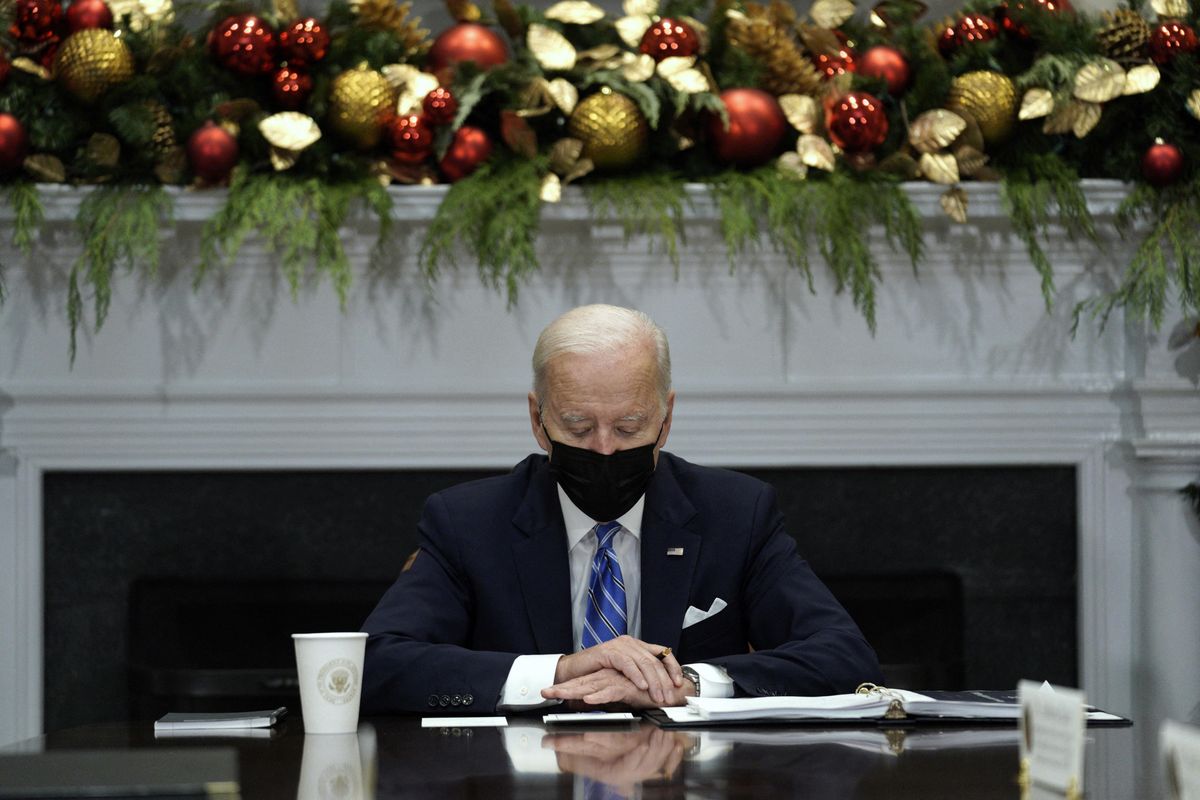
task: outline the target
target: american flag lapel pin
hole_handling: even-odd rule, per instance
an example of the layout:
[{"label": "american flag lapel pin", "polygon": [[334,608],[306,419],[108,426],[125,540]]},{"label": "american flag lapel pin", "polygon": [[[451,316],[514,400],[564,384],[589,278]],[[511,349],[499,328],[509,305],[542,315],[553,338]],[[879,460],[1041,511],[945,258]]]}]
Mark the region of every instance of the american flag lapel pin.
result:
[{"label": "american flag lapel pin", "polygon": [[680,547],[672,547],[667,549],[666,554],[668,556],[682,556],[684,553],[684,548]]}]

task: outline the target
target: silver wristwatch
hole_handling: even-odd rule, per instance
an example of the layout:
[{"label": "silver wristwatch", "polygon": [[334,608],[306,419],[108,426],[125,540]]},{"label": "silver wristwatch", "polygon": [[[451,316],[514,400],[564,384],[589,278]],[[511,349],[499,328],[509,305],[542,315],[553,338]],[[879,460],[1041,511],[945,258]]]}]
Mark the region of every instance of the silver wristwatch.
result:
[{"label": "silver wristwatch", "polygon": [[696,697],[701,697],[701,682],[700,677],[697,671],[691,667],[683,665],[682,670],[684,677],[691,681],[693,683]]}]

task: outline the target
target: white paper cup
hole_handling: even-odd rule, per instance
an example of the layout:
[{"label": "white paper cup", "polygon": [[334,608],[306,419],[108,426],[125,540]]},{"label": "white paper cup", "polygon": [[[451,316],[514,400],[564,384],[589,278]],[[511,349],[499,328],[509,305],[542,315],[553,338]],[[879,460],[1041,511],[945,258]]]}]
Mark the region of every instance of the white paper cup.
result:
[{"label": "white paper cup", "polygon": [[342,734],[355,732],[358,724],[366,634],[357,632],[293,634],[304,725],[306,733]]}]

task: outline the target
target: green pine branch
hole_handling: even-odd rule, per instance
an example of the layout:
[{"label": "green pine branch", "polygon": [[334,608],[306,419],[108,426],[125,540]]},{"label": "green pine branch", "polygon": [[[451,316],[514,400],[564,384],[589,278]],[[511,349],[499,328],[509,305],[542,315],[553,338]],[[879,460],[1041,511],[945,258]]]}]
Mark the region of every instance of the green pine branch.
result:
[{"label": "green pine branch", "polygon": [[332,183],[313,177],[296,177],[278,174],[256,175],[240,170],[234,173],[226,203],[205,227],[201,235],[201,257],[193,280],[198,286],[212,270],[222,268],[231,263],[252,235],[261,241],[267,251],[276,254],[292,295],[296,299],[310,269],[318,276],[328,276],[337,291],[340,303],[345,306],[353,272],[339,233],[356,201],[364,201],[380,220],[379,242],[387,236],[391,222],[391,201],[387,191],[372,179]]},{"label": "green pine branch", "polygon": [[455,266],[464,249],[472,256],[484,283],[495,288],[504,288],[510,307],[516,303],[521,284],[539,269],[535,245],[540,224],[542,160],[509,159],[486,163],[470,175],[451,186],[426,231],[419,255],[420,266],[428,282],[435,280],[443,268]]},{"label": "green pine branch", "polygon": [[111,304],[113,276],[119,267],[131,270],[141,267],[148,275],[156,275],[160,260],[159,230],[173,224],[173,200],[160,186],[112,186],[93,189],[81,203],[77,222],[84,248],[71,267],[68,280],[68,318],[70,330],[70,360],[73,365],[76,353],[76,338],[79,327],[84,321],[84,286],[92,292],[93,330],[100,331]]},{"label": "green pine branch", "polygon": [[621,225],[626,243],[638,236],[647,237],[649,252],[665,251],[676,272],[680,266],[679,244],[685,240],[685,208],[690,208],[684,179],[672,173],[655,171],[619,178],[602,178],[586,185],[585,190],[592,213],[598,224],[616,222]]},{"label": "green pine branch", "polygon": [[[34,239],[41,227],[44,217],[44,209],[39,192],[32,181],[22,180],[3,185],[4,198],[8,206],[12,208],[14,215],[13,228],[10,239],[14,247],[27,256],[31,253]],[[6,300],[6,292],[4,274],[4,264],[0,262],[0,305]]]}]

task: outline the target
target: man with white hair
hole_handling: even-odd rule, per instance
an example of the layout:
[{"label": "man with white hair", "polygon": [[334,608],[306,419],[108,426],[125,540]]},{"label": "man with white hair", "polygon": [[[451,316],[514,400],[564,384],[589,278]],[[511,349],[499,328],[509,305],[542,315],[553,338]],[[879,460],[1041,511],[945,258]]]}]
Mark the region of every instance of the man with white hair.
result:
[{"label": "man with white hair", "polygon": [[817,695],[852,691],[861,681],[880,682],[877,658],[852,620],[797,553],[769,485],[735,472],[699,467],[661,450],[670,433],[674,403],[668,342],[662,330],[641,311],[591,304],[566,312],[543,330],[533,354],[534,382],[527,401],[533,436],[546,455],[530,455],[507,475],[466,484],[430,496],[419,525],[420,549],[363,625],[368,637],[362,701],[365,713],[524,710],[565,702],[575,707],[649,707],[683,705],[687,696]]}]

